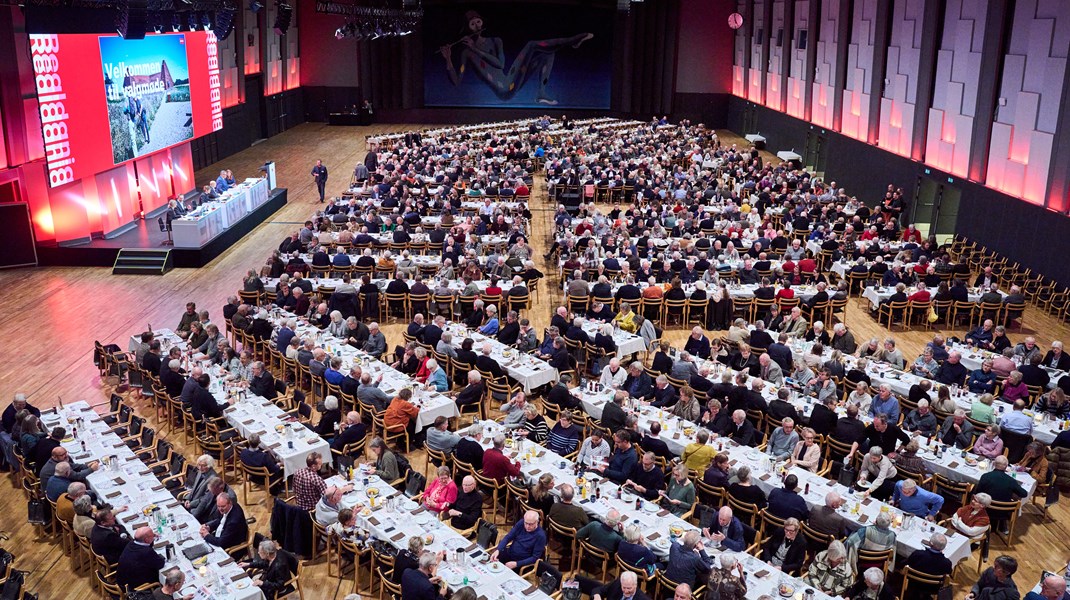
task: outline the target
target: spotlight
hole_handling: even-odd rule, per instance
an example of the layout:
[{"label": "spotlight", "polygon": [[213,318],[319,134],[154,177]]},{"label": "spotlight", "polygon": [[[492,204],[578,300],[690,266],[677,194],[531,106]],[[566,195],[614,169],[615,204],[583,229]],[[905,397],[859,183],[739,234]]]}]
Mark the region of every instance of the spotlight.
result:
[{"label": "spotlight", "polygon": [[188,31],[195,31],[198,29],[200,22],[199,18],[195,12],[188,12],[187,17]]},{"label": "spotlight", "polygon": [[280,2],[276,5],[277,9],[277,14],[274,26],[276,33],[280,36],[285,35],[290,25],[292,18],[292,7],[284,2]]},{"label": "spotlight", "polygon": [[171,28],[173,32],[181,32],[183,24],[183,19],[181,13],[172,13],[171,20]]},{"label": "spotlight", "polygon": [[199,20],[200,28],[205,31],[212,29],[213,21],[214,21],[213,17],[209,12],[205,11],[198,11],[197,15]]},{"label": "spotlight", "polygon": [[215,14],[215,21],[213,29],[219,41],[226,39],[234,29],[234,19],[236,11],[232,5],[223,4]]},{"label": "spotlight", "polygon": [[254,13],[259,12],[264,6],[261,0],[250,0],[249,6],[249,10]]}]

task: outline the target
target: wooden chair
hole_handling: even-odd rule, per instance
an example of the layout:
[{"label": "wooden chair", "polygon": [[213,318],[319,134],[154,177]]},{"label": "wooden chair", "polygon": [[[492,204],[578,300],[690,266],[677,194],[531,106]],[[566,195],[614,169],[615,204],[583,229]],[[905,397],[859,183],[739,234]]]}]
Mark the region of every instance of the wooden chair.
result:
[{"label": "wooden chair", "polygon": [[687,314],[688,300],[684,299],[678,300],[664,299],[663,303],[664,307],[664,323],[667,328],[673,320],[682,325],[687,322]]},{"label": "wooden chair", "polygon": [[[484,493],[491,501],[491,522],[497,525],[499,513],[498,508],[500,505],[503,509],[502,514],[504,524],[504,511],[507,492],[503,484],[494,479],[486,477],[480,472],[472,471],[472,475]],[[498,504],[501,497],[502,503]]]},{"label": "wooden chair", "polygon": [[757,527],[759,513],[761,512],[757,505],[740,501],[729,493],[726,497],[728,504],[733,510],[735,516],[748,525],[753,528]]},{"label": "wooden chair", "polygon": [[909,305],[909,301],[902,301],[900,302],[890,302],[880,305],[877,317],[878,323],[882,324],[887,320],[887,329],[892,330],[895,317],[904,318],[904,312]]},{"label": "wooden chair", "polygon": [[646,569],[633,566],[623,561],[619,554],[614,554],[617,570],[622,574],[625,572],[631,572],[635,574],[638,582],[639,589],[645,592],[649,583],[656,580],[656,575],[650,574]]},{"label": "wooden chair", "polygon": [[[597,547],[586,540],[579,540],[579,553],[577,561],[577,568],[583,571],[585,558],[592,561],[596,565],[600,565],[601,569],[599,581],[607,581],[607,576],[610,571],[611,560],[610,553],[603,549]],[[587,573],[593,576],[597,571]]]},{"label": "wooden chair", "polygon": [[[561,544],[561,548],[559,565],[561,572],[568,572],[574,570],[576,567],[575,563],[578,556],[576,535],[577,529],[572,527],[564,526],[549,518],[546,521],[548,528],[548,534],[551,540],[555,540]],[[564,568],[566,558],[568,569]]]},{"label": "wooden chair", "polygon": [[892,558],[896,548],[890,548],[886,550],[879,551],[867,550],[861,548],[857,550],[858,554],[858,565],[864,565],[862,564],[873,566],[879,565],[886,577],[891,566]]},{"label": "wooden chair", "polygon": [[991,517],[997,517],[1001,514],[1006,515],[1008,534],[1003,534],[996,525],[997,522],[1002,522],[1002,519],[992,518],[993,525],[992,529],[995,531],[996,535],[1000,537],[1008,548],[1012,548],[1016,524],[1020,513],[1023,501],[1019,499],[1014,501],[1004,502],[993,500],[988,508]]},{"label": "wooden chair", "polygon": [[904,566],[902,586],[899,595],[899,600],[904,600],[907,595],[907,590],[912,583],[916,586],[920,585],[932,588],[934,585],[936,589],[946,584],[948,580],[948,576],[943,576],[935,577],[916,570],[908,566]]}]

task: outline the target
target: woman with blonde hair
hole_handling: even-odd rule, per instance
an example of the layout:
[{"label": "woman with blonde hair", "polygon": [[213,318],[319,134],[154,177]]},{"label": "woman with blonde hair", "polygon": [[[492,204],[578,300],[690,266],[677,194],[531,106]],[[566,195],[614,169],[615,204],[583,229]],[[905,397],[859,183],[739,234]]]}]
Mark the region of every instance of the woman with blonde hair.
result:
[{"label": "woman with blonde hair", "polygon": [[548,514],[555,501],[551,492],[554,486],[554,478],[552,474],[547,473],[543,473],[535,483],[530,486],[528,502],[529,506],[537,510],[541,510],[544,516]]}]

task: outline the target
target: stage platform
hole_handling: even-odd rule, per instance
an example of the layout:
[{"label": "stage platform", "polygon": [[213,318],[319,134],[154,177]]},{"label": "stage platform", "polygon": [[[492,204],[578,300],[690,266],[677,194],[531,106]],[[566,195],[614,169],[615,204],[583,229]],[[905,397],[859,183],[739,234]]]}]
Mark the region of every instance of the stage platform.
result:
[{"label": "stage platform", "polygon": [[[156,217],[138,222],[134,228],[111,239],[93,239],[90,243],[67,247],[37,245],[39,266],[83,266],[112,267],[121,248],[155,249],[166,248],[167,234],[160,231]],[[263,222],[287,203],[287,188],[278,188],[271,191],[267,201],[231,227],[200,248],[174,248],[171,254],[175,268],[199,268],[209,263]]]}]

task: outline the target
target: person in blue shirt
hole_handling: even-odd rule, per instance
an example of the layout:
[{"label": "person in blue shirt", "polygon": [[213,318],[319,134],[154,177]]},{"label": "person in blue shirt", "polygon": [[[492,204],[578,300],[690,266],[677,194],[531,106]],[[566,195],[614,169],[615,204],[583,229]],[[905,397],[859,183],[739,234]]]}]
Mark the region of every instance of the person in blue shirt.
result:
[{"label": "person in blue shirt", "polygon": [[913,514],[931,521],[935,519],[945,501],[941,495],[919,488],[913,479],[905,479],[896,483],[891,502],[905,512]]},{"label": "person in blue shirt", "polygon": [[743,552],[746,547],[744,528],[742,522],[734,516],[732,508],[728,506],[722,506],[718,512],[718,518],[707,528],[703,530],[703,534],[708,538],[720,543],[723,548],[736,552]]},{"label": "person in blue shirt", "polygon": [[1012,411],[1005,413],[1002,417],[999,424],[1001,429],[1007,430],[1024,435],[1032,435],[1033,429],[1033,419],[1023,412],[1026,407],[1025,402],[1021,399],[1017,399],[1012,406]]},{"label": "person in blue shirt", "polygon": [[426,366],[429,373],[425,381],[426,386],[433,389],[438,392],[446,392],[449,388],[449,384],[445,370],[439,367],[438,362],[434,359],[428,359]]},{"label": "person in blue shirt", "polygon": [[330,366],[324,371],[323,378],[329,383],[335,385],[341,385],[341,384],[345,376],[340,371],[342,364],[342,359],[335,357],[330,360]]},{"label": "person in blue shirt", "polygon": [[898,399],[894,395],[889,385],[881,384],[878,395],[873,398],[870,408],[869,416],[874,417],[880,414],[887,414],[889,423],[898,423],[900,415],[901,409]]},{"label": "person in blue shirt", "polygon": [[670,547],[669,563],[665,571],[665,578],[678,583],[686,583],[695,588],[700,578],[704,580],[704,576],[711,571],[712,561],[700,544],[700,535],[698,531],[692,530],[685,533],[683,537],[673,542]]},{"label": "person in blue shirt", "polygon": [[219,176],[216,180],[216,190],[221,194],[229,189],[230,185],[227,179],[227,174],[226,170],[221,170]]},{"label": "person in blue shirt", "polygon": [[620,429],[614,435],[615,446],[606,465],[597,469],[607,478],[619,484],[625,482],[634,471],[638,462],[638,456],[632,445],[630,437],[626,430]]},{"label": "person in blue shirt", "polygon": [[987,359],[982,362],[982,367],[973,371],[970,375],[968,381],[968,385],[969,391],[977,394],[994,393],[994,389],[996,381],[996,376],[992,369],[992,361]]},{"label": "person in blue shirt", "polygon": [[524,515],[522,520],[511,529],[499,543],[496,549],[491,556],[491,560],[503,562],[510,569],[515,569],[533,564],[543,556],[547,541],[546,533],[540,526],[539,514],[534,511],[527,511]]},{"label": "person in blue shirt", "polygon": [[625,527],[623,536],[624,540],[618,546],[617,553],[625,563],[634,567],[647,569],[648,571],[657,566],[657,559],[653,552],[646,546],[642,537],[640,528],[633,524]]},{"label": "person in blue shirt", "polygon": [[805,500],[797,493],[798,483],[797,475],[789,474],[784,481],[784,487],[771,490],[768,497],[768,510],[775,516],[785,519],[793,517],[804,521],[809,518],[809,509]]},{"label": "person in blue shirt", "polygon": [[497,334],[499,327],[499,321],[497,317],[497,311],[496,306],[492,305],[486,307],[487,322],[479,329],[479,332],[488,336],[494,336]]}]

